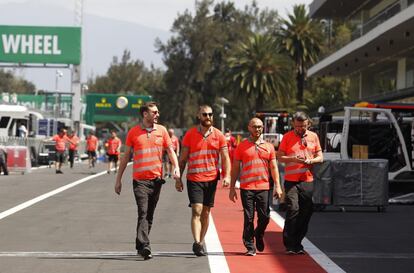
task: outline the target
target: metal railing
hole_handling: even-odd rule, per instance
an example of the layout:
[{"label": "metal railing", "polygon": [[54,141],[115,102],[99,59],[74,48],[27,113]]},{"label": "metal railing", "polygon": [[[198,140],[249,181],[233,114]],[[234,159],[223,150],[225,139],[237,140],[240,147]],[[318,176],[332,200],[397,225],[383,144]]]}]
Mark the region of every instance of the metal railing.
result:
[{"label": "metal railing", "polygon": [[365,22],[356,26],[356,30],[351,34],[351,41],[352,41],[362,36],[389,19],[401,11],[401,6],[399,1],[398,1],[388,7],[381,12],[376,15]]}]

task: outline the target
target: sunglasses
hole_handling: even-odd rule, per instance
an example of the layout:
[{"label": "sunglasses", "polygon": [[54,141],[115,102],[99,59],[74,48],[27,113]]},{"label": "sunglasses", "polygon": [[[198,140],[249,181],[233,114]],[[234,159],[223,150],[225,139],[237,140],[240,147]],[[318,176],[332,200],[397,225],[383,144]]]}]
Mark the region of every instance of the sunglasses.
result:
[{"label": "sunglasses", "polygon": [[204,117],[208,117],[206,116],[212,117],[213,115],[213,113],[202,113],[200,114]]},{"label": "sunglasses", "polygon": [[307,142],[305,137],[308,136],[306,134],[302,136],[301,139],[301,145],[304,145],[302,146],[307,147]]}]

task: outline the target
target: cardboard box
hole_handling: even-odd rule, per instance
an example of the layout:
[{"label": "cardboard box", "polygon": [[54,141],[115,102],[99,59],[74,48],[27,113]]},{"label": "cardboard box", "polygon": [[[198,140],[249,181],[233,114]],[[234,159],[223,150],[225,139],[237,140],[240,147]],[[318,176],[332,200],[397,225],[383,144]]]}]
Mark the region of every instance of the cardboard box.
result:
[{"label": "cardboard box", "polygon": [[355,159],[368,159],[368,145],[353,145],[352,148],[352,158]]}]

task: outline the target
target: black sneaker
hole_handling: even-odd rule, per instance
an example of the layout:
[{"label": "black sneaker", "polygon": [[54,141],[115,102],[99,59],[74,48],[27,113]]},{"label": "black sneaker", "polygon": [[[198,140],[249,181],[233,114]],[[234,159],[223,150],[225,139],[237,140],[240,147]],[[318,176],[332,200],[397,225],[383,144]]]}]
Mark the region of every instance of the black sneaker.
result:
[{"label": "black sneaker", "polygon": [[201,243],[194,242],[193,245],[192,249],[194,254],[199,257],[202,256],[206,256],[203,246]]},{"label": "black sneaker", "polygon": [[62,174],[64,173],[60,170],[56,170],[56,174]]},{"label": "black sneaker", "polygon": [[110,174],[110,170],[107,170],[107,174]]},{"label": "black sneaker", "polygon": [[151,251],[149,248],[145,248],[140,251],[139,250],[139,254],[145,259],[143,260],[148,260],[153,258]]},{"label": "black sneaker", "polygon": [[256,256],[256,251],[253,249],[248,249],[246,253],[245,252],[245,256]]},{"label": "black sneaker", "polygon": [[295,250],[291,249],[286,249],[285,253],[288,255],[296,255],[297,253]]},{"label": "black sneaker", "polygon": [[256,236],[255,240],[256,248],[259,252],[263,252],[265,247],[264,243],[263,236]]}]

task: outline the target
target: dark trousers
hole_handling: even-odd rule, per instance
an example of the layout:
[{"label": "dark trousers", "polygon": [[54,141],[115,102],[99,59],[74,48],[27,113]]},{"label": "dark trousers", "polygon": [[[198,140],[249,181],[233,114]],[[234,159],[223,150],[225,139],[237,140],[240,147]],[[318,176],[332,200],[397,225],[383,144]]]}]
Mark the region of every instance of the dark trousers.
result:
[{"label": "dark trousers", "polygon": [[286,181],[284,182],[286,197],[285,195],[286,212],[285,223],[283,233],[283,242],[286,249],[296,251],[304,249],[301,243],[307,232],[309,223],[313,212],[313,204],[312,199],[313,187],[313,183],[305,182],[296,182]]},{"label": "dark trousers", "polygon": [[136,249],[141,250],[144,248],[150,248],[149,234],[152,226],[153,218],[156,206],[159,199],[162,184],[158,182],[151,180],[145,180],[137,181],[133,180],[133,189],[136,202],[138,215],[136,233]]},{"label": "dark trousers", "polygon": [[[247,249],[255,249],[254,242],[254,237],[263,237],[270,218],[269,201],[268,202],[269,194],[269,190],[247,190],[241,189],[240,192],[244,213],[243,243]],[[256,229],[254,229],[254,216],[256,210],[258,217]]]},{"label": "dark trousers", "polygon": [[76,151],[74,150],[69,150],[69,157],[70,167],[73,168],[74,163],[74,159]]},{"label": "dark trousers", "polygon": [[4,175],[8,175],[7,162],[1,158],[0,159],[0,175],[2,170],[3,172]]}]

